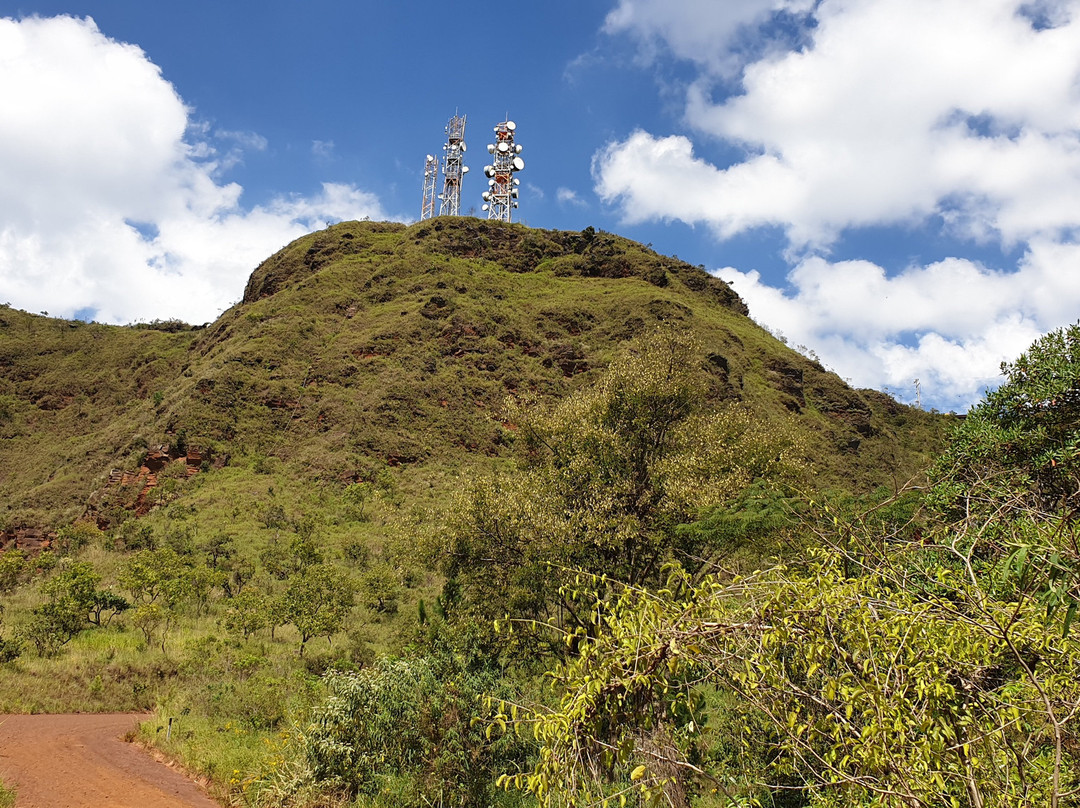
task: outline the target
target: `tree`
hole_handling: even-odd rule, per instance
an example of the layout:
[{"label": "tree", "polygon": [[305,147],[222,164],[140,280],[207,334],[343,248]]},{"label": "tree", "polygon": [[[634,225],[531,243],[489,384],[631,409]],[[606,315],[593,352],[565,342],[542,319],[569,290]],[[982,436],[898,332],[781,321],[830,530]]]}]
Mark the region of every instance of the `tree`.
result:
[{"label": "tree", "polygon": [[1038,340],[1016,362],[1001,364],[1006,381],[976,406],[957,430],[950,445],[933,469],[934,486],[929,503],[947,519],[964,524],[966,533],[979,536],[981,559],[997,563],[1007,558],[1005,579],[1035,592],[1051,612],[1063,607],[1067,631],[1080,604],[1080,544],[1077,540],[1077,516],[1080,511],[1080,323],[1051,332]]},{"label": "tree", "polygon": [[443,540],[448,580],[444,603],[486,621],[509,614],[517,618],[585,625],[588,621],[572,600],[560,596],[560,586],[574,578],[567,570],[602,573],[609,579],[647,587],[659,583],[661,566],[676,558],[689,567],[699,563],[681,543],[675,526],[692,521],[703,508],[723,503],[756,480],[774,480],[797,473],[801,464],[799,439],[786,419],[764,420],[735,405],[706,410],[700,352],[692,341],[672,331],[658,331],[636,342],[595,385],[579,391],[553,406],[512,407],[511,419],[517,423],[524,460],[513,472],[483,475],[468,485],[453,505]]},{"label": "tree", "polygon": [[208,579],[199,569],[190,565],[170,547],[153,550],[141,550],[129,558],[121,569],[117,578],[130,594],[134,607],[132,622],[141,630],[149,646],[155,635],[159,634],[163,655],[168,633],[179,611],[195,597],[204,597]]},{"label": "tree", "polygon": [[282,595],[282,607],[288,621],[295,626],[301,637],[299,653],[303,656],[306,644],[312,638],[318,636],[330,637],[341,629],[355,602],[355,586],[344,572],[329,564],[314,564],[305,568],[290,578],[288,586]]},{"label": "tree", "polygon": [[226,630],[233,634],[240,634],[245,641],[254,633],[268,626],[271,618],[271,598],[255,589],[248,589],[227,600],[226,613],[222,622]]},{"label": "tree", "polygon": [[328,696],[314,710],[302,744],[306,763],[315,780],[351,794],[375,794],[389,782],[404,779],[417,804],[486,808],[493,805],[493,780],[499,767],[520,756],[523,745],[511,737],[493,737],[482,721],[473,720],[486,712],[485,695],[507,693],[507,687],[493,668],[469,665],[461,656],[441,650],[421,658],[382,658],[357,673],[329,673],[324,679]]},{"label": "tree", "polygon": [[117,614],[128,609],[130,605],[126,599],[112,591],[98,588],[102,578],[89,562],[61,562],[59,571],[42,585],[42,591],[58,609],[68,611],[75,615],[96,626],[108,625]]},{"label": "tree", "polygon": [[11,591],[25,579],[28,569],[25,553],[21,550],[11,549],[0,554],[0,595]]}]

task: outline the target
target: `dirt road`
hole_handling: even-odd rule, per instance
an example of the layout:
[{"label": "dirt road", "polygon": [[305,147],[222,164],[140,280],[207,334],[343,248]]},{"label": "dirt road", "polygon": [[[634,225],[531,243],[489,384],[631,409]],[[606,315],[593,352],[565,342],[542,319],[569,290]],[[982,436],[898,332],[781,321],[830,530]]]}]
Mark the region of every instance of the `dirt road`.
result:
[{"label": "dirt road", "polygon": [[78,715],[0,715],[0,779],[17,790],[16,808],[220,808],[198,785],[180,773],[156,761],[138,747],[123,741],[123,736],[136,726],[141,716],[130,714],[82,714]]}]

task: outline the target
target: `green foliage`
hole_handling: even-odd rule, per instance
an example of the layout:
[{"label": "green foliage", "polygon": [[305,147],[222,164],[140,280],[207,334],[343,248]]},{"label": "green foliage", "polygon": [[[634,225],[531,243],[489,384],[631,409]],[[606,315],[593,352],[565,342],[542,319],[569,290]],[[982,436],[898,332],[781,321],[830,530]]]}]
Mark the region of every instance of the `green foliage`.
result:
[{"label": "green foliage", "polygon": [[239,635],[246,640],[256,632],[268,626],[271,618],[271,602],[270,597],[254,589],[247,589],[228,600],[225,615],[222,620],[222,624],[228,633]]},{"label": "green foliage", "polygon": [[396,778],[406,781],[396,805],[449,804],[479,808],[493,805],[493,774],[510,759],[520,755],[521,746],[511,738],[493,737],[483,720],[485,694],[506,690],[492,669],[466,669],[458,658],[444,653],[422,658],[382,658],[372,666],[354,674],[330,673],[327,678],[328,697],[313,713],[311,722],[304,734],[304,753],[313,778],[352,794],[377,794]]},{"label": "green foliage", "polygon": [[106,625],[118,614],[128,609],[130,605],[127,600],[110,590],[98,588],[102,578],[89,562],[75,561],[61,564],[56,574],[42,585],[42,591],[58,609],[83,618],[88,622],[99,627]]},{"label": "green foliage", "polygon": [[289,579],[288,585],[281,597],[284,618],[295,627],[300,635],[300,655],[303,656],[307,642],[314,636],[330,637],[340,631],[355,602],[355,586],[351,579],[340,569],[328,564],[314,564],[303,569]]},{"label": "green foliage", "polygon": [[[5,639],[2,633],[0,636],[0,664],[6,663],[18,658],[22,651],[21,643],[17,640]],[[3,605],[0,603],[0,629],[3,629]]]},{"label": "green foliage", "polygon": [[94,522],[78,521],[69,526],[62,527],[57,532],[57,536],[52,545],[56,552],[62,555],[69,555],[76,552],[89,544],[100,544],[105,536]]},{"label": "green foliage", "polygon": [[940,504],[957,508],[974,507],[980,512],[994,509],[1005,491],[1023,495],[1024,503],[1041,511],[1073,511],[1080,505],[1080,323],[1048,334],[1038,340],[1014,363],[1001,364],[1006,381],[974,408],[957,431],[950,446],[936,466]]},{"label": "green foliage", "polygon": [[13,549],[0,554],[0,595],[9,592],[25,580],[31,572],[24,551]]},{"label": "green foliage", "polygon": [[[502,783],[531,792],[545,805],[614,804],[634,795],[645,803],[681,805],[711,792],[734,804],[754,804],[801,792],[804,804],[845,808],[923,805],[975,808],[1072,805],[1080,780],[1074,721],[1080,710],[1080,639],[1068,630],[1075,615],[1076,543],[1074,445],[1078,439],[1074,389],[1080,373],[1075,347],[1080,331],[1045,337],[1009,369],[1009,380],[967,419],[937,468],[932,512],[916,523],[910,497],[875,503],[870,514],[850,519],[827,509],[805,524],[824,544],[799,565],[782,565],[741,578],[712,573],[696,581],[678,569],[661,592],[626,586],[601,605],[589,578],[572,594],[592,601],[591,621],[567,637],[578,653],[554,674],[562,695],[556,707],[501,717],[542,742],[535,768],[508,776]],[[715,514],[690,529],[696,532],[716,526]],[[720,512],[720,530],[733,528],[730,516]],[[732,764],[731,740],[737,741],[737,765]]]},{"label": "green foliage", "polygon": [[699,353],[693,342],[669,330],[644,337],[593,387],[578,392],[550,408],[519,409],[514,415],[521,431],[527,465],[518,472],[481,477],[467,487],[451,513],[446,539],[448,594],[461,596],[467,612],[494,620],[507,614],[519,618],[586,623],[572,602],[559,596],[558,582],[567,580],[562,570],[594,572],[633,585],[656,585],[662,565],[675,558],[695,563],[680,545],[676,526],[692,519],[702,509],[728,501],[753,482],[794,477],[802,465],[799,436],[782,417],[766,422],[734,406],[704,412]]},{"label": "green foliage", "polygon": [[997,563],[1000,585],[1034,589],[1050,613],[1062,607],[1068,632],[1080,602],[1080,552],[1076,538],[1078,510],[1080,506],[1080,324],[1049,333],[1037,341],[1014,363],[1001,365],[1007,380],[996,390],[989,393],[958,428],[949,447],[935,466],[931,503],[947,517],[967,524],[981,537],[980,558]]}]

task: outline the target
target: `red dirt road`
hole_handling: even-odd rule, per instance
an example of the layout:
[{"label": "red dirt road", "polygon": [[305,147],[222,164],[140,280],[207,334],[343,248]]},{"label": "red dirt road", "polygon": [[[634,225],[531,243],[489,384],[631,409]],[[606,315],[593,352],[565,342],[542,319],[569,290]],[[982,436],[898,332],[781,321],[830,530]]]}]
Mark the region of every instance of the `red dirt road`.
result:
[{"label": "red dirt road", "polygon": [[17,792],[16,808],[220,808],[197,784],[182,774],[156,761],[140,748],[124,741],[122,736],[136,727],[141,716],[133,714],[81,714],[77,715],[0,715],[0,778]]}]

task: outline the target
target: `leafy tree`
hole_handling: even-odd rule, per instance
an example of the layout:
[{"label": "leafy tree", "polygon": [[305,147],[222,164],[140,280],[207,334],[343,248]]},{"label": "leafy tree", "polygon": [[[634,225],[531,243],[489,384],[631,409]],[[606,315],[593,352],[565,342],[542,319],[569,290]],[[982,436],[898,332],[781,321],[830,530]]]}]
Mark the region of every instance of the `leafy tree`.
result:
[{"label": "leafy tree", "polygon": [[246,640],[254,633],[268,626],[271,618],[271,598],[255,589],[248,589],[228,600],[225,614],[222,623],[226,630],[233,634],[239,634]]},{"label": "leafy tree", "polygon": [[202,548],[210,560],[210,566],[214,569],[225,569],[230,561],[235,557],[236,551],[235,537],[223,531],[218,531],[203,544]]},{"label": "leafy tree", "polygon": [[344,572],[329,564],[313,564],[290,578],[288,586],[282,595],[282,607],[285,616],[301,635],[300,656],[304,654],[306,643],[315,636],[331,636],[340,631],[355,602],[355,591],[353,583]]},{"label": "leafy tree", "polygon": [[560,596],[560,585],[574,578],[564,570],[595,572],[632,585],[656,585],[663,564],[676,558],[691,566],[701,563],[691,556],[703,548],[681,544],[676,526],[692,520],[701,509],[727,502],[755,480],[775,479],[796,473],[800,467],[800,444],[785,419],[768,422],[736,406],[705,410],[700,355],[695,343],[671,331],[659,331],[637,342],[594,386],[579,391],[551,407],[518,408],[514,413],[525,457],[521,469],[482,476],[468,486],[452,508],[444,541],[448,580],[444,602],[483,619],[514,617],[583,625],[589,622],[572,600]]},{"label": "leafy tree", "polygon": [[203,565],[192,565],[174,550],[166,547],[155,550],[142,550],[130,557],[120,570],[118,577],[120,584],[130,593],[134,608],[131,622],[142,631],[148,645],[152,644],[155,635],[160,636],[160,646],[164,654],[168,633],[180,611],[188,604],[195,603],[198,610],[205,601],[210,588],[220,581],[220,573],[216,573]]},{"label": "leafy tree", "polygon": [[372,795],[391,788],[391,782],[404,780],[415,803],[485,807],[494,805],[493,778],[499,767],[520,756],[524,746],[511,737],[494,737],[483,722],[474,719],[485,713],[485,695],[493,693],[505,695],[508,688],[493,668],[469,666],[463,658],[443,651],[421,658],[383,658],[357,673],[331,673],[326,676],[328,698],[313,711],[311,723],[304,735],[304,755],[314,779],[352,794]]},{"label": "leafy tree", "polygon": [[935,466],[931,503],[945,518],[966,524],[970,534],[979,536],[979,562],[985,564],[1007,559],[1000,582],[1035,588],[1050,612],[1064,606],[1067,629],[1075,617],[1080,599],[1080,548],[1076,536],[1080,506],[1080,323],[1049,333],[1035,342],[1016,362],[1001,364],[1006,381],[975,407],[955,433],[951,445]]},{"label": "leafy tree", "polygon": [[24,580],[29,571],[25,553],[21,550],[13,549],[0,554],[0,594],[10,592]]},{"label": "leafy tree", "polygon": [[42,591],[58,609],[65,610],[82,617],[88,622],[96,626],[108,625],[117,614],[128,609],[130,605],[126,599],[112,591],[100,589],[101,577],[89,562],[71,562],[66,564],[62,563],[58,572],[42,585]]},{"label": "leafy tree", "polygon": [[962,509],[972,505],[981,513],[984,505],[994,509],[1003,491],[1022,496],[1024,504],[1035,510],[1073,515],[1080,504],[1080,323],[1050,333],[1039,339],[1016,362],[1001,364],[1005,382],[990,393],[969,413],[937,467],[939,502]]},{"label": "leafy tree", "polygon": [[80,521],[59,529],[53,546],[59,555],[71,555],[86,545],[100,543],[104,538],[104,533],[92,522]]},{"label": "leafy tree", "polygon": [[375,612],[393,614],[397,612],[399,599],[401,595],[401,583],[395,570],[385,562],[379,562],[366,569],[361,575],[358,588],[361,596],[363,605]]}]

